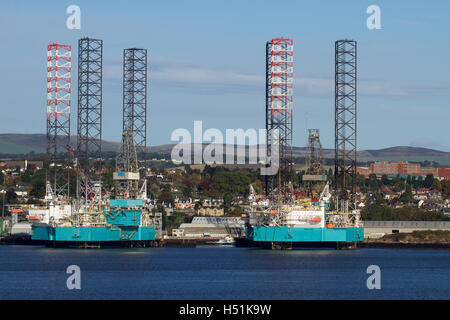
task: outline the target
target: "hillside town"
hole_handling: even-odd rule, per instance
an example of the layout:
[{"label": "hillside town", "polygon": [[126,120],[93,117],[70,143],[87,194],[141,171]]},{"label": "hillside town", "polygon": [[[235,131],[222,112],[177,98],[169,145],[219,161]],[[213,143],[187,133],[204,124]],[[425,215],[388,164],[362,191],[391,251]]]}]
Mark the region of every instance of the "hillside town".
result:
[{"label": "hillside town", "polygon": [[[222,166],[167,166],[170,162],[157,161],[152,164],[166,162],[166,166],[150,166],[145,173],[148,184],[147,192],[151,208],[156,211],[164,213],[164,226],[170,231],[177,228],[180,224],[191,220],[194,216],[205,217],[240,217],[245,211],[248,205],[264,204],[267,200],[264,191],[264,177],[260,176],[258,170],[245,168],[229,168]],[[361,209],[363,218],[367,220],[387,219],[396,221],[395,214],[403,210],[402,219],[419,220],[450,220],[450,169],[446,167],[422,167],[420,163],[380,161],[372,163],[367,167],[358,167],[357,185],[354,202],[357,208]],[[5,208],[4,215],[20,213],[23,219],[34,219],[26,214],[28,208],[41,204],[45,194],[45,173],[43,161],[19,160],[2,160],[0,164],[0,195],[0,201]],[[106,200],[114,192],[114,184],[112,180],[113,165],[109,164],[99,169],[102,177],[102,195]],[[304,170],[296,170],[293,179],[296,188],[302,189]],[[327,172],[328,183],[333,183],[333,172],[331,168]],[[75,186],[76,171],[69,174]],[[382,215],[382,210],[391,210],[391,216]],[[71,187],[71,193],[76,192]],[[404,216],[407,211],[410,216]]]}]

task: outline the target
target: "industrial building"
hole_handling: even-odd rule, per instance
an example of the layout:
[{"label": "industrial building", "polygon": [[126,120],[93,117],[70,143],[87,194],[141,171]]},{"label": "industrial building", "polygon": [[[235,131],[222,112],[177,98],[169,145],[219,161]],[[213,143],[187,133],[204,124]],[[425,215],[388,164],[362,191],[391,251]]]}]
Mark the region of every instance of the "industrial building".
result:
[{"label": "industrial building", "polygon": [[194,238],[208,237],[217,238],[223,238],[229,235],[236,237],[242,237],[244,234],[244,221],[239,217],[194,217],[191,223],[182,223],[179,228],[173,230],[173,235]]},{"label": "industrial building", "polygon": [[435,178],[442,179],[450,179],[450,168],[446,167],[437,168],[429,167],[421,167],[421,163],[412,163],[404,161],[399,161],[395,162],[386,160],[384,161],[378,161],[371,163],[369,167],[357,167],[357,173],[366,177],[368,177],[371,173],[381,177],[383,175],[392,176],[396,175],[407,176],[425,176],[431,173]]}]

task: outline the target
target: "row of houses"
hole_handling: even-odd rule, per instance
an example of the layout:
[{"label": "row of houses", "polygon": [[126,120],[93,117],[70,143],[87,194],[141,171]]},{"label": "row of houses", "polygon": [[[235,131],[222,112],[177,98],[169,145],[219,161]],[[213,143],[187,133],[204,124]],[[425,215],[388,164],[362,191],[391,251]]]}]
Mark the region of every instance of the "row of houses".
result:
[{"label": "row of houses", "polygon": [[223,205],[223,199],[206,198],[201,201],[200,199],[196,198],[180,198],[176,197],[174,200],[175,208],[178,209],[191,209],[195,208],[195,204],[198,203],[202,206],[205,207],[219,207]]},{"label": "row of houses", "polygon": [[215,216],[213,217],[222,216],[225,214],[223,206],[223,199],[216,199],[208,198],[203,200],[192,198],[181,198],[175,197],[174,203],[175,209],[182,210],[195,210],[196,204],[199,203],[199,207],[197,209],[197,215],[204,216]]},{"label": "row of houses", "polygon": [[[427,188],[420,188],[412,190],[412,201],[406,204],[395,200],[400,198],[403,192],[403,191],[395,192],[386,187],[381,190],[381,195],[386,202],[390,203],[390,206],[394,208],[398,208],[407,206],[420,208],[424,209],[428,211],[440,211],[446,214],[450,214],[450,199],[444,197],[441,192]],[[368,196],[374,198],[371,200],[375,201],[373,194],[368,193]]]},{"label": "row of houses", "polygon": [[31,185],[22,182],[15,185],[16,186],[7,187],[3,185],[0,185],[0,194],[6,194],[10,189],[14,190],[15,193],[18,197],[23,198],[26,200],[28,199],[29,195],[28,193],[31,188]]},{"label": "row of houses", "polygon": [[28,169],[29,167],[33,167],[37,169],[43,168],[43,161],[27,160],[17,160],[3,159],[5,160],[0,160],[0,166],[3,170],[12,169],[18,169],[23,172],[24,171]]}]

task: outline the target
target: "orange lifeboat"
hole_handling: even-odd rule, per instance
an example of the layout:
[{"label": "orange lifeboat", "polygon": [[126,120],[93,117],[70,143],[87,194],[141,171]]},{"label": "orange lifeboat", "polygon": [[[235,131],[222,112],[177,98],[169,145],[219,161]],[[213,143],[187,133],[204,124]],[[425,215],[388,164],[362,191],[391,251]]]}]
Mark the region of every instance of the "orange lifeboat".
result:
[{"label": "orange lifeboat", "polygon": [[321,221],[321,217],[313,217],[312,220],[314,222],[320,222]]},{"label": "orange lifeboat", "polygon": [[334,225],[330,223],[328,223],[327,225],[326,223],[326,228],[334,228]]},{"label": "orange lifeboat", "polygon": [[278,210],[274,209],[276,210],[272,210],[271,209],[270,214],[277,214],[278,212]]},{"label": "orange lifeboat", "polygon": [[27,216],[28,220],[39,220],[38,216],[28,216],[28,218]]}]

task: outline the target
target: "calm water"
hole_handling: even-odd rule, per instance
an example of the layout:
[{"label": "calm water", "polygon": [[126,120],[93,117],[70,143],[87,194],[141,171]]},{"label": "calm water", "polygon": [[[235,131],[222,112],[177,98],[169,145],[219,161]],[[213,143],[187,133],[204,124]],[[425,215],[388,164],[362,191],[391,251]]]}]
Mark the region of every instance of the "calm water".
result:
[{"label": "calm water", "polygon": [[[0,246],[0,299],[234,299],[450,299],[450,250],[401,250],[361,249],[348,251],[318,250],[273,251],[250,248],[206,247],[191,248],[109,249],[57,249],[28,246]],[[72,263],[81,267],[81,290],[68,290],[66,286],[66,267]],[[381,290],[370,290],[366,289],[367,267],[374,264],[381,268]]]}]

